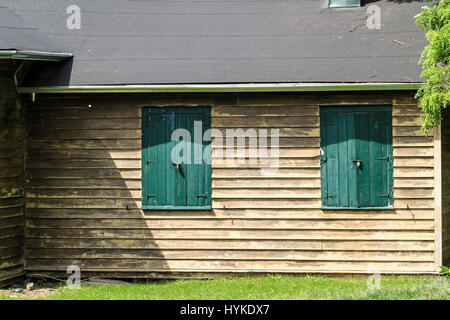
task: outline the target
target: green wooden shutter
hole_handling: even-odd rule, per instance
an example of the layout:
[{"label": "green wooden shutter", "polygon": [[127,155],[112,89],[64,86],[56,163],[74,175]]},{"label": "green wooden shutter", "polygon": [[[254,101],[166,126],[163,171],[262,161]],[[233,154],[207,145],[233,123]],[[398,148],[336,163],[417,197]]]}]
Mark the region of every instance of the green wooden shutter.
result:
[{"label": "green wooden shutter", "polygon": [[[143,108],[142,117],[143,130],[142,145],[142,203],[144,209],[209,209],[211,205],[211,165],[203,160],[203,154],[209,142],[202,139],[205,131],[211,127],[210,108],[206,107],[156,107],[154,108]],[[191,155],[190,163],[181,162],[184,155],[182,151],[172,160],[172,151],[176,145],[183,145],[185,151],[189,150]],[[171,141],[172,132],[177,129],[186,129],[190,136],[191,141],[185,141],[181,138],[177,141]],[[195,120],[202,124],[202,129],[197,134],[201,139],[195,143],[194,138]]]},{"label": "green wooden shutter", "polygon": [[323,205],[327,207],[352,207],[357,206],[356,190],[357,186],[356,175],[355,171],[348,170],[351,163],[355,156],[355,142],[354,138],[355,134],[354,115],[345,113],[327,112],[321,114],[321,142],[322,195]]},{"label": "green wooden shutter", "polygon": [[[365,207],[392,207],[393,201],[392,186],[393,182],[392,159],[392,127],[391,122],[392,116],[391,107],[322,107],[321,112],[321,166],[322,188],[322,203],[324,207],[360,208]],[[360,160],[361,166],[356,165]]]},{"label": "green wooden shutter", "polygon": [[202,207],[211,205],[211,165],[205,164],[205,160],[203,158],[203,153],[206,147],[205,143],[195,143],[194,136],[195,122],[198,122],[201,126],[201,131],[203,133],[211,127],[210,113],[210,108],[203,108],[201,112],[190,113],[189,109],[184,117],[185,119],[185,128],[187,128],[191,134],[192,140],[189,144],[191,152],[191,163],[186,165],[186,196],[187,206]]},{"label": "green wooden shutter", "polygon": [[385,207],[392,206],[393,202],[392,186],[393,180],[392,133],[392,115],[391,110],[385,110],[379,111],[376,110],[372,111],[367,111],[356,115],[357,139],[357,144],[356,148],[357,158],[362,161],[362,169],[358,171],[358,195],[360,207]]}]

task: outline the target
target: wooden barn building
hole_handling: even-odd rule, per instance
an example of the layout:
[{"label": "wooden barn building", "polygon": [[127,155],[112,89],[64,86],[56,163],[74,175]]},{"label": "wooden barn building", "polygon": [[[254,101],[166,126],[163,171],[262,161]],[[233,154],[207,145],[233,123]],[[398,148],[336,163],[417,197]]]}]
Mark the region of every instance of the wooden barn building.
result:
[{"label": "wooden barn building", "polygon": [[[450,117],[444,116],[443,125],[426,135],[421,132],[421,116],[414,95],[424,81],[420,76],[419,56],[426,44],[423,32],[415,25],[413,17],[422,9],[420,1],[340,1],[336,0],[256,1],[166,1],[80,0],[75,5],[65,0],[4,0],[0,5],[0,283],[4,285],[20,276],[38,274],[65,277],[69,265],[79,265],[83,277],[93,276],[125,278],[209,277],[259,273],[326,274],[439,274],[441,264],[450,263],[449,199],[450,183]],[[174,140],[174,129],[184,129],[184,135]],[[265,131],[268,135],[266,153],[262,153]]]}]

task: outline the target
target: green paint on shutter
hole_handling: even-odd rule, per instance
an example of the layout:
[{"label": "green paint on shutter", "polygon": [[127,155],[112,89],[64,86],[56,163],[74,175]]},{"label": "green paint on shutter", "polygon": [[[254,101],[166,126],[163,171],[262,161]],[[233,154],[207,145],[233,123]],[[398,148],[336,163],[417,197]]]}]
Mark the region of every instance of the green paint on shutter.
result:
[{"label": "green paint on shutter", "polygon": [[337,144],[338,132],[338,123],[337,114],[333,113],[326,113],[321,118],[322,151],[325,151],[321,158],[322,166],[321,168],[323,185],[322,192],[322,200],[325,206],[333,207],[337,206],[338,188],[338,166],[337,162],[338,148]]},{"label": "green paint on shutter", "polygon": [[322,199],[323,207],[338,208],[375,208],[392,207],[393,203],[392,189],[393,181],[392,132],[392,114],[391,107],[370,106],[372,107],[321,107],[321,163],[322,185]]},{"label": "green paint on shutter", "polygon": [[329,7],[331,8],[350,7],[361,6],[360,0],[329,0]]},{"label": "green paint on shutter", "polygon": [[[206,130],[210,129],[211,123],[210,107],[153,107],[151,108],[143,108],[142,115],[143,134],[142,139],[142,204],[144,209],[177,209],[202,210],[211,208],[211,165],[203,159],[203,154],[210,142],[203,140],[203,135]],[[178,129],[185,129],[180,135],[176,141],[172,141],[172,133]],[[194,141],[196,127],[198,141]]]}]

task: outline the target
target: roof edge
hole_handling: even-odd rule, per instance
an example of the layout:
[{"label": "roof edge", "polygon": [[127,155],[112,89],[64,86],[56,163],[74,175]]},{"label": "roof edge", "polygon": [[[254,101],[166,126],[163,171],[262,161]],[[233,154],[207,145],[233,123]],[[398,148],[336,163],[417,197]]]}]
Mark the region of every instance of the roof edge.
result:
[{"label": "roof edge", "polygon": [[168,92],[278,92],[301,91],[357,91],[394,90],[418,90],[424,83],[267,83],[263,84],[259,83],[244,83],[240,84],[187,84],[165,85],[120,85],[90,86],[63,86],[41,87],[17,87],[18,93],[146,93],[157,92],[161,93]]},{"label": "roof edge", "polygon": [[0,50],[0,59],[28,60],[53,61],[61,61],[66,60],[73,57],[73,54],[69,53],[59,52],[58,53],[52,52],[35,51],[19,50]]}]

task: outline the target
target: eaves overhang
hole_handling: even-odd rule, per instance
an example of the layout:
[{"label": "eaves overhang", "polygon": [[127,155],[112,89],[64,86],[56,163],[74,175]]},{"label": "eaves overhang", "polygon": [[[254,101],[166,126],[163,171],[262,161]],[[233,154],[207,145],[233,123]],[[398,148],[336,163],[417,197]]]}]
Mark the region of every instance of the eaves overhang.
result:
[{"label": "eaves overhang", "polygon": [[239,84],[187,84],[153,85],[114,85],[70,86],[32,87],[17,87],[18,93],[142,93],[193,92],[292,92],[335,91],[366,91],[389,90],[418,90],[424,83],[243,83]]},{"label": "eaves overhang", "polygon": [[72,58],[73,54],[69,53],[59,52],[47,52],[39,51],[17,50],[0,50],[0,59],[9,59],[22,60],[45,61],[63,61]]}]

